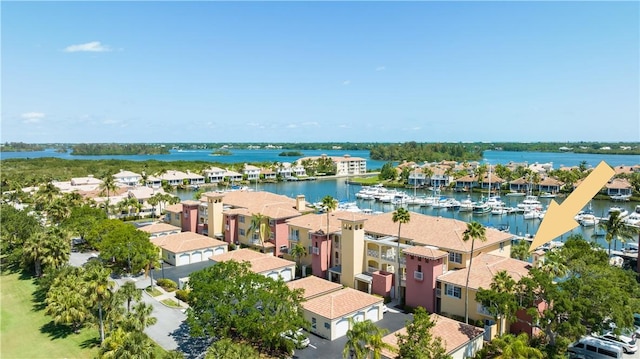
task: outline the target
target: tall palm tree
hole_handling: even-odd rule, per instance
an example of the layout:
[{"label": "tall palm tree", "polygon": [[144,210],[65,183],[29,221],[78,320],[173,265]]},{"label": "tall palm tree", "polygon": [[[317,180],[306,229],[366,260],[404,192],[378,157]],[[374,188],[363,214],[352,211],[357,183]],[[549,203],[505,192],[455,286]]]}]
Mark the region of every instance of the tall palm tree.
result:
[{"label": "tall palm tree", "polygon": [[323,208],[327,215],[326,229],[327,249],[327,279],[331,280],[330,279],[330,274],[329,270],[331,261],[331,248],[332,248],[329,231],[330,217],[330,212],[334,211],[337,207],[337,201],[331,195],[327,195],[322,198],[321,205],[322,209]]},{"label": "tall palm tree", "polygon": [[81,327],[91,316],[88,300],[86,293],[86,285],[82,278],[82,268],[75,268],[65,275],[61,275],[55,278],[46,295],[45,304],[46,304],[45,313],[53,318],[55,324],[69,325],[76,334]]},{"label": "tall palm tree", "polygon": [[350,328],[346,333],[347,341],[343,350],[343,358],[363,359],[367,358],[380,359],[382,349],[387,349],[392,350],[393,347],[381,340],[388,332],[386,329],[378,327],[369,319],[357,322],[349,318]]},{"label": "tall palm tree", "polygon": [[529,250],[530,245],[527,241],[523,240],[519,240],[518,242],[511,246],[511,258],[519,259],[520,260],[525,261],[530,257]]},{"label": "tall palm tree", "polygon": [[538,264],[540,269],[541,270],[546,273],[552,278],[560,278],[566,276],[569,270],[565,263],[566,263],[566,258],[557,250],[553,250],[546,253],[542,262]]},{"label": "tall palm tree", "polygon": [[151,316],[153,310],[153,306],[144,302],[139,302],[133,307],[133,311],[127,315],[127,325],[124,326],[131,331],[143,331],[144,329],[157,323],[157,318]]},{"label": "tall palm tree", "polygon": [[100,191],[101,196],[102,195],[106,194],[107,199],[106,202],[108,208],[108,206],[110,201],[110,197],[112,193],[113,193],[118,189],[115,179],[111,173],[107,173],[103,178],[100,179],[104,182],[102,182],[99,187]]},{"label": "tall palm tree", "polygon": [[598,225],[605,233],[605,239],[608,244],[608,253],[611,254],[611,242],[614,241],[614,249],[617,250],[617,242],[618,238],[623,243],[630,240],[633,240],[638,233],[640,228],[627,225],[624,220],[624,218],[620,216],[620,212],[616,211],[612,211],[607,221],[601,221]]},{"label": "tall palm tree", "polygon": [[36,204],[37,209],[44,209],[48,208],[53,202],[56,198],[60,196],[60,189],[54,185],[52,181],[50,181],[45,184],[39,187],[38,191],[37,191],[35,196]]},{"label": "tall palm tree", "polygon": [[134,331],[126,334],[121,346],[118,347],[115,352],[114,358],[123,359],[152,359],[156,358],[155,350],[155,346],[152,340],[144,333],[140,331]]},{"label": "tall palm tree", "polygon": [[135,285],[135,282],[131,281],[127,281],[118,289],[117,293],[123,296],[127,303],[127,312],[131,312],[131,302],[135,300],[135,301],[139,301],[142,297],[141,290],[137,289]]},{"label": "tall palm tree", "polygon": [[471,270],[474,248],[476,238],[484,242],[487,240],[486,235],[486,229],[479,223],[474,221],[467,224],[467,228],[463,234],[463,241],[466,242],[470,239],[472,240],[469,262],[467,273],[465,289],[465,323],[469,324],[468,323],[468,295],[470,271]]},{"label": "tall palm tree", "polygon": [[307,248],[298,242],[291,249],[290,254],[296,261],[298,269],[299,268],[301,277],[303,276],[301,264],[301,258],[307,255]]},{"label": "tall palm tree", "polygon": [[108,301],[112,294],[111,289],[113,287],[113,283],[110,279],[111,270],[98,264],[87,267],[84,278],[87,284],[88,299],[93,303],[93,307],[97,308],[101,343],[105,340],[103,312],[104,303]]},{"label": "tall palm tree", "polygon": [[398,223],[397,251],[396,255],[397,257],[396,280],[396,295],[398,299],[398,304],[401,304],[400,283],[401,279],[400,275],[401,269],[401,264],[400,259],[401,255],[400,251],[401,233],[401,228],[402,224],[410,222],[410,213],[406,208],[400,207],[393,212],[392,219],[394,223]]},{"label": "tall palm tree", "polygon": [[[516,286],[516,281],[511,277],[507,271],[503,270],[497,273],[494,277],[490,286],[491,289],[499,293],[513,294]],[[498,336],[502,334],[504,329],[502,323],[500,323]],[[496,320],[497,320],[499,316],[496,316]]]},{"label": "tall palm tree", "polygon": [[36,231],[29,236],[25,241],[23,247],[23,261],[25,265],[33,263],[35,275],[38,277],[42,276],[42,266],[48,266],[54,268],[58,268],[68,261],[70,253],[70,242],[65,232],[54,227],[45,231]]},{"label": "tall palm tree", "polygon": [[256,234],[260,242],[260,246],[264,252],[264,244],[265,240],[269,238],[271,234],[271,230],[268,221],[268,217],[260,213],[257,213],[252,215],[250,224],[247,230],[247,234],[251,234],[252,238]]}]

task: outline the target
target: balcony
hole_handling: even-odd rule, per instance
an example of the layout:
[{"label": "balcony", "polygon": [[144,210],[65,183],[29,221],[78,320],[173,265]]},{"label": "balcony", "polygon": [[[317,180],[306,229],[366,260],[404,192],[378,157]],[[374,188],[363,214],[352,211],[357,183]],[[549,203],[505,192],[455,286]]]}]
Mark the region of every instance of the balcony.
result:
[{"label": "balcony", "polygon": [[368,249],[367,252],[367,256],[372,257],[379,258],[379,252],[376,250]]},{"label": "balcony", "polygon": [[422,272],[414,271],[414,279],[419,281],[423,281],[423,274]]},{"label": "balcony", "polygon": [[377,267],[374,267],[368,266],[367,270],[370,274],[371,273],[375,272],[379,270]]},{"label": "balcony", "polygon": [[249,241],[250,244],[253,245],[261,245],[261,242],[259,238],[250,238]]},{"label": "balcony", "polygon": [[392,254],[387,253],[385,254],[383,253],[380,258],[384,260],[396,263],[397,259],[395,255],[395,253],[390,253]]}]

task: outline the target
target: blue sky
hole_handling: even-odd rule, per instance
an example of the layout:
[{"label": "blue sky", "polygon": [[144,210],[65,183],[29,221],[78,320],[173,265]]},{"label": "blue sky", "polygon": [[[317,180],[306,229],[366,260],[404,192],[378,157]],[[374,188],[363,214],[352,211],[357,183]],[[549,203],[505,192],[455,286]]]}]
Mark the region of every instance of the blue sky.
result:
[{"label": "blue sky", "polygon": [[2,2],[2,105],[1,142],[317,142],[340,141],[360,142],[555,141],[640,141],[640,4],[634,2],[173,2]]}]

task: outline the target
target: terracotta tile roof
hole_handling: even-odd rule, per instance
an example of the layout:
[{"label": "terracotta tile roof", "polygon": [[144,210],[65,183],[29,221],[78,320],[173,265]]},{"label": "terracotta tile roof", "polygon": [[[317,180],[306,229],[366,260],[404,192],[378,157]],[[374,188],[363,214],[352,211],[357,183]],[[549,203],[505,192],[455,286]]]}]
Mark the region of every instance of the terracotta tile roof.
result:
[{"label": "terracotta tile roof", "polygon": [[[327,217],[326,213],[322,214],[312,214],[312,213],[288,219],[286,224],[308,229],[313,233],[320,231],[327,232]],[[345,212],[339,211],[329,212],[329,233],[339,232],[341,228],[340,216]]]},{"label": "terracotta tile roof", "polygon": [[136,173],[131,171],[125,170],[121,170],[120,172],[113,175],[114,178],[136,177],[141,177],[141,174]]},{"label": "terracotta tile roof", "polygon": [[627,180],[623,178],[615,178],[610,182],[605,185],[606,188],[611,189],[627,189],[632,187],[628,180]]},{"label": "terracotta tile roof", "polygon": [[242,249],[230,251],[223,254],[213,256],[208,259],[218,262],[230,261],[233,260],[239,262],[249,262],[251,270],[257,273],[262,273],[290,266],[295,266],[295,262],[276,257],[272,255],[257,252],[250,249],[246,248]]},{"label": "terracotta tile roof", "polygon": [[222,246],[227,246],[228,243],[218,240],[192,232],[182,232],[180,233],[152,238],[150,240],[153,244],[173,253],[178,253]]},{"label": "terracotta tile roof", "polygon": [[179,204],[169,205],[165,207],[164,208],[165,211],[174,213],[179,212],[181,212],[183,208],[181,203],[177,203]]},{"label": "terracotta tile roof", "polygon": [[374,296],[351,288],[345,288],[340,290],[333,292],[314,298],[302,303],[304,309],[323,317],[333,320],[370,306],[377,303],[382,303],[383,298]]},{"label": "terracotta tile roof", "polygon": [[175,231],[181,231],[181,228],[179,227],[168,224],[167,223],[159,222],[160,223],[155,223],[153,224],[140,227],[138,229],[144,232],[152,234],[164,232]]},{"label": "terracotta tile roof", "polygon": [[314,298],[321,295],[341,289],[343,287],[341,284],[332,282],[315,276],[310,276],[303,278],[292,281],[286,283],[290,289],[303,289],[303,298],[306,300]]},{"label": "terracotta tile roof", "polygon": [[272,219],[281,219],[294,217],[298,216],[307,211],[306,207],[302,213],[296,209],[296,200],[283,195],[279,195],[264,191],[232,191],[224,194],[223,199],[223,204],[237,208],[246,208],[249,214],[260,213]]},{"label": "terracotta tile roof", "polygon": [[[469,279],[469,288],[476,289],[481,288],[489,288],[494,277],[499,271],[507,271],[515,281],[520,280],[523,276],[527,276],[531,267],[530,263],[506,257],[502,257],[490,254],[483,254],[474,258],[471,268]],[[467,269],[459,269],[461,270],[450,271],[438,277],[439,281],[448,283],[464,287],[466,284]]]},{"label": "terracotta tile roof", "polygon": [[[432,246],[448,252],[452,251],[469,253],[471,249],[471,239],[467,242],[463,242],[463,234],[467,227],[467,223],[459,220],[426,215],[414,212],[410,212],[410,222],[401,225],[401,238],[407,241],[412,241],[418,245]],[[370,216],[364,227],[365,232],[388,236],[397,236],[398,232],[398,224],[392,221],[393,212],[390,212],[374,216]],[[484,248],[505,241],[510,241],[514,235],[490,228],[486,228],[486,232],[487,242],[476,241],[474,251],[480,251]]]},{"label": "terracotta tile roof", "polygon": [[447,252],[440,250],[436,248],[424,246],[413,246],[403,250],[403,253],[429,259],[436,259],[449,256]]},{"label": "terracotta tile roof", "polygon": [[561,186],[562,184],[562,182],[552,177],[546,177],[540,181],[539,184],[539,185],[544,186]]},{"label": "terracotta tile roof", "polygon": [[196,206],[201,204],[201,202],[200,201],[192,200],[185,200],[181,201],[181,204],[184,204],[188,206]]},{"label": "terracotta tile roof", "polygon": [[[474,339],[483,334],[484,330],[474,326],[467,324],[436,314],[431,314],[431,320],[436,323],[431,332],[433,336],[441,338],[447,354],[450,354],[457,349]],[[398,349],[397,342],[397,338],[396,334],[406,334],[406,326],[400,329],[383,337],[383,342],[391,345],[394,349]],[[397,354],[384,348],[381,355],[390,358],[395,358]]]},{"label": "terracotta tile roof", "polygon": [[530,182],[524,177],[520,177],[520,178],[513,180],[508,183],[512,184],[526,184]]}]

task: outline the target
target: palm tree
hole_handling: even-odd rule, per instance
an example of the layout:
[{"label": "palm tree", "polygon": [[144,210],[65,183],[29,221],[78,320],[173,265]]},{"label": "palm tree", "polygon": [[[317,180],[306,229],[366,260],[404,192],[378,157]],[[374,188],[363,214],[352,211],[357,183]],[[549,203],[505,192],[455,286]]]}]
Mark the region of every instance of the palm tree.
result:
[{"label": "palm tree", "polygon": [[113,176],[111,173],[107,173],[103,178],[100,179],[104,182],[102,182],[99,187],[100,189],[100,195],[102,195],[106,194],[107,200],[106,199],[107,207],[108,207],[110,200],[110,195],[118,189],[117,185]]},{"label": "palm tree", "polygon": [[262,214],[258,213],[252,215],[250,225],[247,231],[247,238],[251,232],[253,238],[257,235],[263,252],[264,250],[264,244],[265,240],[271,236],[271,229],[268,222],[268,217]]},{"label": "palm tree", "polygon": [[410,220],[410,212],[404,208],[400,207],[393,212],[392,219],[394,223],[398,223],[397,251],[396,255],[397,257],[396,280],[396,293],[398,300],[398,304],[401,304],[400,283],[401,278],[400,275],[400,260],[401,252],[400,254],[401,231],[401,227],[403,223],[408,223]]},{"label": "palm tree", "polygon": [[301,257],[308,255],[306,247],[301,244],[298,241],[291,250],[290,253],[294,258],[300,271],[300,275],[302,278],[303,274],[302,272],[301,261],[300,263]]},{"label": "palm tree", "polygon": [[251,346],[246,343],[237,343],[229,338],[225,338],[215,341],[208,349],[206,353],[205,359],[256,359],[260,357],[259,353]]},{"label": "palm tree", "polygon": [[466,242],[470,239],[472,240],[469,262],[467,273],[465,289],[465,323],[469,324],[468,323],[468,298],[470,270],[471,270],[474,248],[476,238],[484,242],[487,240],[486,235],[486,229],[479,223],[474,221],[467,224],[467,228],[463,234],[463,241]]},{"label": "palm tree", "polygon": [[347,341],[343,350],[343,358],[363,359],[372,357],[373,359],[377,359],[381,358],[381,353],[382,349],[386,349],[393,350],[392,346],[382,341],[382,339],[388,332],[386,329],[377,327],[372,321],[368,319],[363,321],[355,322],[353,318],[349,318],[350,328],[346,333]]},{"label": "palm tree", "polygon": [[627,225],[625,222],[623,217],[620,217],[620,212],[616,211],[611,211],[608,221],[601,221],[598,225],[605,233],[605,239],[608,244],[608,253],[611,254],[611,242],[615,240],[614,250],[617,250],[617,239],[624,243],[630,240],[633,240],[640,230],[640,228]]},{"label": "palm tree", "polygon": [[108,301],[112,294],[111,289],[113,287],[113,283],[110,279],[111,270],[100,265],[93,265],[88,267],[84,278],[87,284],[88,298],[93,303],[93,307],[98,309],[98,318],[100,329],[100,336],[101,344],[105,339],[103,313],[103,309],[104,303]]},{"label": "palm tree", "polygon": [[157,323],[157,318],[151,316],[153,310],[153,306],[144,302],[139,302],[133,307],[133,311],[127,315],[127,324],[124,326],[131,331],[143,331],[144,329]]},{"label": "palm tree", "polygon": [[566,276],[569,270],[565,263],[566,263],[566,258],[557,250],[552,250],[545,254],[543,262],[538,264],[540,270],[548,274],[552,279],[556,278],[560,278]]},{"label": "palm tree", "polygon": [[155,346],[152,340],[144,333],[140,331],[136,331],[126,334],[121,346],[116,349],[114,354],[114,358],[123,359],[152,359],[156,358],[155,350]]},{"label": "palm tree", "polygon": [[45,303],[46,305],[45,314],[51,316],[55,324],[62,324],[71,326],[72,330],[77,333],[82,325],[91,317],[88,300],[86,293],[86,285],[81,276],[82,268],[74,268],[66,275],[61,275],[55,278],[46,295]]},{"label": "palm tree", "polygon": [[54,185],[51,180],[44,185],[39,187],[38,191],[37,191],[35,196],[37,208],[42,209],[47,209],[60,194],[60,189]]},{"label": "palm tree", "polygon": [[330,212],[334,211],[337,207],[337,202],[331,195],[327,195],[322,198],[321,205],[322,209],[323,208],[327,215],[327,224],[326,222],[327,228],[326,232],[327,244],[327,279],[331,280],[330,279],[330,274],[329,270],[331,261],[331,250],[332,246],[331,246],[329,230],[330,218]]},{"label": "palm tree", "polygon": [[64,231],[54,227],[46,231],[36,231],[29,236],[24,243],[23,248],[23,262],[26,264],[34,263],[34,272],[37,277],[43,276],[42,266],[48,266],[54,268],[58,268],[68,261],[70,253],[70,241]]},{"label": "palm tree", "polygon": [[526,333],[522,333],[516,337],[512,334],[508,334],[496,337],[490,343],[487,351],[488,357],[499,359],[534,359],[536,358],[541,359],[544,357],[542,352],[540,350],[529,345],[529,338]]},{"label": "palm tree", "polygon": [[141,290],[137,289],[135,285],[135,282],[131,281],[127,281],[118,289],[117,294],[122,295],[127,302],[127,312],[131,312],[131,302],[135,300],[135,301],[139,301],[142,297]]},{"label": "palm tree", "polygon": [[[499,293],[513,294],[516,285],[516,281],[511,277],[507,271],[503,270],[497,273],[494,277],[490,286],[491,289]],[[500,323],[498,335],[501,335],[504,329],[502,323]],[[499,315],[497,315],[496,320],[498,319]]]},{"label": "palm tree", "polygon": [[520,260],[525,261],[530,257],[529,250],[530,245],[527,241],[523,240],[519,240],[518,242],[511,246],[511,258],[519,259]]}]

